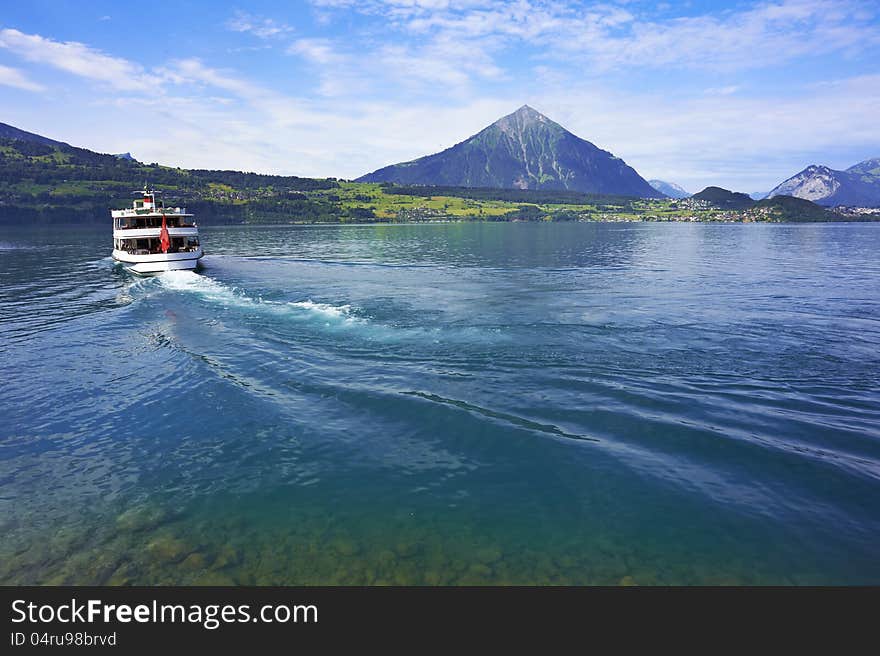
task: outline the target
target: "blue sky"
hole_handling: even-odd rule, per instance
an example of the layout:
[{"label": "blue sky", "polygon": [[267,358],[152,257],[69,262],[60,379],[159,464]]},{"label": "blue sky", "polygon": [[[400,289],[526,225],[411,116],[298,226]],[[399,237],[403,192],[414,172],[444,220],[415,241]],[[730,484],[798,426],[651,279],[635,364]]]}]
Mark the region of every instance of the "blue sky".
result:
[{"label": "blue sky", "polygon": [[662,178],[695,191],[711,183],[742,191],[764,191],[813,162],[841,168],[880,154],[880,2],[841,0],[775,0],[771,2],[609,2],[442,0],[314,0],[299,2],[73,2],[33,0],[5,5],[0,17],[0,121],[101,152],[131,152],[142,161],[201,168],[227,168],[309,176],[354,177],[384,165],[434,152],[461,140],[526,102],[582,137],[622,157],[646,178]]}]

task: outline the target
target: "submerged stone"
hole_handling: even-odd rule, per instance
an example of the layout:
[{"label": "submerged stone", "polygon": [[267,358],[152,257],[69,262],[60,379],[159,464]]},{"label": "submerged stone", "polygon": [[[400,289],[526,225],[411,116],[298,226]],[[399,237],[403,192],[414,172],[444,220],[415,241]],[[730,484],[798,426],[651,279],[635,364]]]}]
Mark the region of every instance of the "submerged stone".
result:
[{"label": "submerged stone", "polygon": [[121,564],[105,583],[111,586],[122,586],[133,585],[137,583],[137,571],[133,564],[129,562]]},{"label": "submerged stone", "polygon": [[493,570],[484,564],[478,563],[474,563],[469,568],[467,572],[467,576],[479,579],[487,579],[491,577]]},{"label": "submerged stone", "polygon": [[116,519],[117,528],[123,531],[134,532],[138,532],[155,528],[165,522],[168,516],[166,512],[160,508],[153,506],[140,505],[128,509],[119,515]]},{"label": "submerged stone", "polygon": [[475,560],[481,563],[490,565],[495,563],[502,558],[502,551],[496,547],[486,547],[478,550],[475,553]]},{"label": "submerged stone", "polygon": [[184,559],[181,565],[185,568],[191,570],[197,570],[204,569],[206,565],[206,560],[203,554],[197,552],[192,553]]},{"label": "submerged stone", "polygon": [[390,550],[384,549],[379,551],[376,555],[376,560],[379,565],[386,567],[394,563],[397,559],[396,554]]},{"label": "submerged stone", "polygon": [[415,555],[420,550],[419,544],[413,541],[401,541],[394,547],[394,551],[401,557],[407,558]]},{"label": "submerged stone", "polygon": [[235,566],[241,563],[242,559],[242,555],[240,550],[230,545],[224,545],[219,551],[213,563],[212,568],[216,570]]},{"label": "submerged stone", "polygon": [[234,579],[222,573],[211,571],[199,575],[199,576],[191,581],[191,584],[197,586],[234,586],[238,583]]},{"label": "submerged stone", "polygon": [[346,557],[356,556],[360,552],[360,548],[354,541],[347,539],[338,539],[332,543],[332,548],[339,554]]},{"label": "submerged stone", "polygon": [[166,563],[175,563],[184,559],[192,550],[186,543],[179,539],[169,536],[160,536],[153,539],[147,546],[147,552],[154,560]]}]

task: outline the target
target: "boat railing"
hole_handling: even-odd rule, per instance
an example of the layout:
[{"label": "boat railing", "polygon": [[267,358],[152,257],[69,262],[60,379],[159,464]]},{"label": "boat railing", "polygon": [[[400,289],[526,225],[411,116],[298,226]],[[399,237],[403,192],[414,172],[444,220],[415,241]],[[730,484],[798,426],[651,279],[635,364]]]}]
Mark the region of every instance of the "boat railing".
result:
[{"label": "boat railing", "polygon": [[[165,254],[159,248],[153,249],[146,249],[141,248],[137,249],[122,249],[130,255],[154,255]],[[184,246],[176,249],[169,249],[166,253],[180,253],[197,252],[200,248],[200,246]]]},{"label": "boat railing", "polygon": [[127,216],[131,217],[149,215],[165,214],[168,216],[175,216],[187,214],[186,208],[170,208],[156,207],[152,208],[127,208],[113,211],[118,212],[123,216]]},{"label": "boat railing", "polygon": [[[140,229],[150,229],[161,228],[161,224],[157,225],[142,226],[134,225],[122,225],[117,228],[121,230]],[[190,228],[197,227],[194,221],[193,223],[181,223],[178,225],[167,225],[168,229],[177,228]]]}]

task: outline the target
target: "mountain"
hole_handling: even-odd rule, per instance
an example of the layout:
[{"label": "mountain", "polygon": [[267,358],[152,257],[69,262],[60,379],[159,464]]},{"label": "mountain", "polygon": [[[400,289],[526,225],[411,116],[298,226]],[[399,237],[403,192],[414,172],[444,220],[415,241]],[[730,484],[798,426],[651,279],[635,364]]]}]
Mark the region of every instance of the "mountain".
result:
[{"label": "mountain", "polygon": [[0,123],[0,138],[16,140],[41,144],[54,147],[59,146],[68,146],[68,144],[26,131],[4,123]]},{"label": "mountain", "polygon": [[757,201],[764,199],[768,196],[768,192],[764,191],[758,192],[751,192],[748,194],[752,199]]},{"label": "mountain", "polygon": [[847,173],[856,174],[873,178],[880,177],[880,158],[872,158],[852,166],[846,170]]},{"label": "mountain", "polygon": [[822,165],[812,165],[786,180],[769,192],[768,198],[778,195],[788,195],[809,200],[821,205],[828,206],[844,205],[851,206],[880,207],[880,158],[873,158],[857,164],[843,171],[838,171]]},{"label": "mountain", "polygon": [[677,184],[655,179],[647,181],[656,190],[669,197],[675,199],[681,199],[690,197],[692,195]]},{"label": "mountain", "polygon": [[712,205],[721,209],[747,209],[755,206],[755,202],[749,195],[739,192],[733,192],[719,187],[711,186],[692,196],[691,199],[704,201]]},{"label": "mountain", "polygon": [[[40,144],[52,147],[61,147],[72,148],[68,143],[54,140],[44,136],[26,131],[4,123],[0,123],[0,139],[10,139]],[[112,155],[123,160],[127,160],[133,162],[138,162],[129,152]]]},{"label": "mountain", "polygon": [[357,182],[389,182],[408,185],[442,185],[447,186],[563,190],[642,197],[661,197],[659,193],[632,168],[621,159],[578,137],[529,106],[525,105],[515,112],[502,118],[468,139],[441,152],[411,161],[385,167],[358,178]]}]

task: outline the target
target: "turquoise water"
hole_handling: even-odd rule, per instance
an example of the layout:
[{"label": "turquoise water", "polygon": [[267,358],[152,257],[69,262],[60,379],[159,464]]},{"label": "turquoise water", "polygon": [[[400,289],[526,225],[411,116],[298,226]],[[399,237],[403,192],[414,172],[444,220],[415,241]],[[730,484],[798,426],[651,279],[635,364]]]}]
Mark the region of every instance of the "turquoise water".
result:
[{"label": "turquoise water", "polygon": [[204,228],[205,269],[137,279],[113,268],[109,230],[0,231],[0,583],[225,584],[776,584],[880,584],[880,224],[742,225],[616,223]]}]

